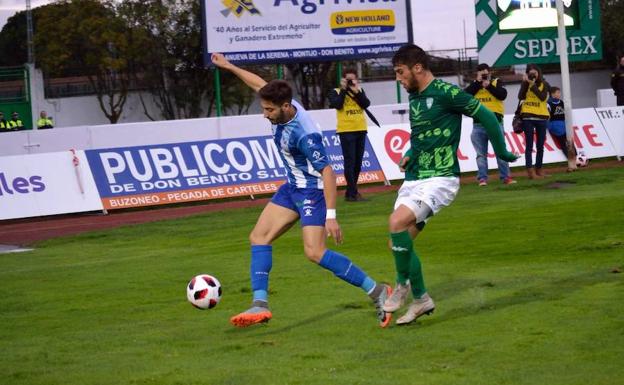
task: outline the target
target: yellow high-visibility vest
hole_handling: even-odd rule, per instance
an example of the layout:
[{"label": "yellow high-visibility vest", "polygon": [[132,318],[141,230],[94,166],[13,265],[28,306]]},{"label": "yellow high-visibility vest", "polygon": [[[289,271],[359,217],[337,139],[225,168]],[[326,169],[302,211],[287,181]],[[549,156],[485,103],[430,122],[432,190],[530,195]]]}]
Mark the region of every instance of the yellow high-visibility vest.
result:
[{"label": "yellow high-visibility vest", "polygon": [[[480,101],[486,108],[495,113],[502,115],[504,115],[504,105],[503,101],[498,99],[492,95],[486,88],[482,88],[473,96]],[[498,79],[494,79],[491,83],[494,87],[496,86]]]},{"label": "yellow high-visibility vest", "polygon": [[[547,101],[543,101],[539,99],[535,93],[528,88],[526,96],[521,108],[521,113],[526,113],[541,116],[549,117],[550,115],[548,108]],[[538,88],[542,92],[545,86],[543,81]]]},{"label": "yellow high-visibility vest", "polygon": [[37,127],[40,128],[48,126],[52,127],[54,125],[52,119],[50,118],[39,118],[37,122]]},{"label": "yellow high-visibility vest", "polygon": [[23,124],[21,120],[19,119],[15,120],[11,120],[7,123],[9,123],[9,128],[14,129],[19,129],[23,128]]},{"label": "yellow high-visibility vest", "polygon": [[[343,108],[337,110],[337,133],[363,131],[367,131],[367,126],[366,119],[364,115],[364,111],[357,103],[354,99],[349,96],[345,96]],[[336,87],[335,91],[340,94],[340,89]]]}]

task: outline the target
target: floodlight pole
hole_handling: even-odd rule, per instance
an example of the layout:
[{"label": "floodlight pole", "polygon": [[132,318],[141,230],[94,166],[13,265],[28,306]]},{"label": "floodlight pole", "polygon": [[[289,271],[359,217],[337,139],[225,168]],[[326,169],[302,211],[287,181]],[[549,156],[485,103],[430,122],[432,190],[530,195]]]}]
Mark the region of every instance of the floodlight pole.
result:
[{"label": "floodlight pole", "polygon": [[564,6],[562,0],[556,0],[556,5],[558,25],[558,50],[560,58],[560,62],[562,85],[562,90],[564,106],[566,133],[567,138],[568,160],[568,167],[573,169],[576,168],[575,160],[571,159],[572,150],[574,147],[574,137],[573,120],[571,96],[571,89],[569,67],[567,49],[567,43],[564,14]]},{"label": "floodlight pole", "polygon": [[27,58],[29,64],[33,64],[34,62],[33,35],[33,28],[32,17],[31,2],[30,0],[26,0],[26,10],[27,32],[27,50],[28,60]]},{"label": "floodlight pole", "polygon": [[339,61],[337,64],[336,73],[336,81],[339,88],[340,86],[340,81],[341,83],[343,69],[342,66],[342,62]]}]

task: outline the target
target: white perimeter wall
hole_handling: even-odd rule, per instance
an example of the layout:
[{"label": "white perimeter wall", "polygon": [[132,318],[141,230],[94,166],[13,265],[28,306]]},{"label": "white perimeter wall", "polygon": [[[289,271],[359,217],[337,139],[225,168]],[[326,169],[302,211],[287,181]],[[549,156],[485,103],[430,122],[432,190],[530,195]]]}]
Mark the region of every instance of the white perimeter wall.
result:
[{"label": "white perimeter wall", "polygon": [[[103,113],[95,96],[74,97],[54,99],[44,99],[43,94],[43,80],[38,70],[33,77],[32,89],[36,90],[33,94],[33,121],[37,120],[39,111],[46,110],[54,119],[56,127],[89,126],[110,124],[108,120]],[[609,91],[599,89],[609,89],[610,71],[595,71],[571,74],[573,96],[572,100],[573,108],[583,108],[615,105],[615,98],[609,98]],[[397,90],[396,83],[392,81],[366,82],[362,84],[373,106],[380,105],[397,103]],[[138,93],[131,93],[128,97],[119,123],[146,122],[150,121],[144,113]],[[508,90],[508,97],[505,102],[506,113],[513,113],[516,107],[520,84],[510,84],[506,86]],[[152,116],[161,119],[159,111],[149,94],[143,94],[145,103]],[[561,87],[560,75],[549,74],[546,78],[549,84]],[[249,114],[260,114],[261,110],[257,99],[249,109]],[[459,77],[442,77],[442,79],[455,84],[459,83]],[[401,86],[401,102],[407,102],[408,94]]]}]

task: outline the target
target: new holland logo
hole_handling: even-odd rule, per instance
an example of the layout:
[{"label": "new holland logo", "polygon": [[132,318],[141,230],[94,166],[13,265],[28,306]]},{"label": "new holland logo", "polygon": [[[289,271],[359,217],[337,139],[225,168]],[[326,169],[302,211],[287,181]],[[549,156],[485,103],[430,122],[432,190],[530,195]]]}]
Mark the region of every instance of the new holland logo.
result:
[{"label": "new holland logo", "polygon": [[232,12],[236,17],[240,17],[244,12],[248,12],[253,15],[261,15],[260,11],[256,7],[253,3],[253,0],[221,0],[222,4],[227,8],[220,12],[226,17]]}]

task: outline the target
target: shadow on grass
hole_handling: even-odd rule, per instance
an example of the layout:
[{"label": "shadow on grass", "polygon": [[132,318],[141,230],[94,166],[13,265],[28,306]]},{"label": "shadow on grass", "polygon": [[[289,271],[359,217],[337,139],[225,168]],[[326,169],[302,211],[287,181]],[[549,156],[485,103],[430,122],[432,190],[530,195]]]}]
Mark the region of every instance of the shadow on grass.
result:
[{"label": "shadow on grass", "polygon": [[[430,327],[441,323],[460,319],[480,313],[500,310],[513,306],[526,304],[535,302],[556,300],[562,298],[571,293],[586,287],[602,283],[612,282],[620,279],[619,275],[610,274],[607,269],[602,269],[597,271],[589,272],[530,286],[511,294],[490,300],[483,300],[482,303],[475,303],[459,308],[454,308],[447,311],[436,317],[428,319],[424,322],[416,322],[408,326]],[[495,284],[483,281],[478,281],[482,284],[468,288],[471,289],[486,289],[491,286],[493,288]],[[535,279],[535,277],[526,277],[526,281],[529,282]],[[501,283],[497,283],[496,286],[500,287]],[[449,298],[448,294],[442,298]]]},{"label": "shadow on grass", "polygon": [[[608,273],[608,269],[602,269],[556,280],[533,285],[504,296],[490,300],[477,301],[466,306],[450,309],[434,318],[427,318],[425,322],[417,322],[406,326],[430,327],[446,322],[460,319],[481,313],[500,310],[508,307],[535,302],[555,300],[564,297],[573,292],[592,285],[619,280],[621,276]],[[246,329],[231,329],[225,333],[235,333],[248,332],[260,337],[281,334],[305,326],[321,322],[325,323],[331,318],[349,311],[361,309],[364,305],[359,303],[345,303],[336,306],[327,311],[280,328],[271,328],[259,332],[257,326]],[[435,285],[432,292],[438,294],[438,298],[447,299],[470,290],[487,290],[504,286],[505,282],[474,279],[452,280],[445,284]],[[526,282],[534,281],[535,277],[525,276]]]},{"label": "shadow on grass", "polygon": [[271,329],[264,331],[258,333],[258,326],[267,326],[265,325],[256,325],[248,328],[240,329],[235,328],[227,330],[225,333],[232,334],[230,333],[255,332],[254,336],[260,337],[278,334],[302,327],[310,324],[314,324],[318,322],[325,322],[329,319],[345,312],[360,307],[358,306],[352,306],[352,304],[342,304],[327,311],[280,328]]}]

